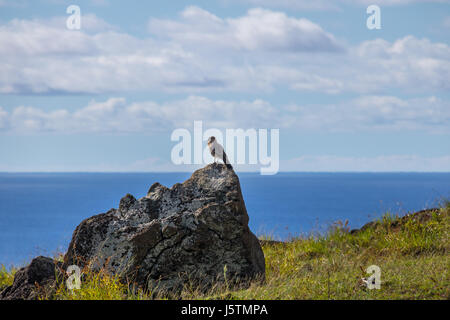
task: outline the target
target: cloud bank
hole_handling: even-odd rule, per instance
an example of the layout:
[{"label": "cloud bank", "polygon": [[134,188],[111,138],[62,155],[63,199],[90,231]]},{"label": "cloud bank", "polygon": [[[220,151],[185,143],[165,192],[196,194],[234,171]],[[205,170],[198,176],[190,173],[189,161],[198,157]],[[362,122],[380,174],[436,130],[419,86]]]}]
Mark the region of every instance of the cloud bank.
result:
[{"label": "cloud bank", "polygon": [[[418,3],[449,3],[449,0],[379,0],[375,1],[371,0],[316,0],[312,1],[308,0],[276,0],[278,1],[270,0],[244,0],[251,5],[278,8],[285,8],[299,10],[340,10],[345,6],[367,6],[375,4],[381,6],[400,6]],[[227,0],[232,2],[237,0]]]},{"label": "cloud bank", "polygon": [[21,106],[14,108],[9,112],[0,107],[0,132],[19,133],[52,133],[61,134],[84,133],[136,133],[168,132],[176,128],[191,128],[194,121],[202,120],[208,127],[227,128],[280,128],[313,132],[368,132],[405,131],[429,133],[450,133],[450,103],[433,96],[423,98],[403,99],[393,96],[376,96],[368,95],[336,104],[316,105],[300,105],[294,104],[275,106],[264,100],[241,101],[214,100],[201,96],[190,96],[184,99],[166,102],[161,104],[151,101],[129,103],[123,98],[111,98],[102,102],[93,101],[88,105],[71,112],[65,109],[48,111],[30,106]]},{"label": "cloud bank", "polygon": [[296,92],[312,92],[330,94],[348,93],[371,94],[394,89],[408,93],[436,93],[450,90],[450,46],[408,35],[393,42],[377,39],[350,46],[308,19],[291,17],[284,13],[265,9],[251,9],[245,15],[235,18],[221,18],[203,9],[196,7],[187,7],[176,19],[149,19],[149,37],[139,38],[120,31],[94,15],[83,16],[83,29],[79,31],[66,30],[63,18],[55,18],[47,21],[37,20],[13,20],[0,27],[0,94],[96,94],[116,92],[182,92],[198,94],[216,92],[268,92],[283,88]]}]

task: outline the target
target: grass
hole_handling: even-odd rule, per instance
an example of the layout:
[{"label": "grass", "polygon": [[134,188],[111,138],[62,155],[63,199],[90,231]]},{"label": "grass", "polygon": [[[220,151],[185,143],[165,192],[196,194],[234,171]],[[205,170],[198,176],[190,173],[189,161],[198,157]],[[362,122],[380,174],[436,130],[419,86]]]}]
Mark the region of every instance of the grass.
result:
[{"label": "grass", "polygon": [[127,298],[134,299],[138,299],[139,297],[134,295],[120,282],[118,277],[110,275],[103,271],[97,273],[85,271],[82,276],[81,287],[79,290],[69,290],[64,282],[58,287],[53,298],[57,300],[122,300]]},{"label": "grass", "polygon": [[4,265],[0,265],[0,292],[7,287],[11,285],[12,285],[14,278],[15,272],[16,274],[16,269],[9,270],[8,271]]},{"label": "grass", "polygon": [[[450,278],[448,272],[450,265],[449,253],[450,206],[448,202],[437,211],[401,218],[388,213],[367,228],[351,233],[346,223],[337,222],[325,235],[295,238],[285,243],[271,242],[268,236],[262,243],[266,261],[266,281],[262,283],[255,281],[246,289],[233,289],[224,284],[218,285],[205,294],[189,286],[181,294],[181,299],[235,299],[239,300],[254,299],[442,299],[450,299]],[[80,290],[69,291],[63,283],[57,289],[53,299],[98,300],[128,299],[135,300],[156,298],[150,294],[139,291],[135,292],[116,278],[103,271],[99,273],[91,273],[85,270]],[[365,270],[372,265],[378,265],[381,270],[381,289],[369,290],[361,280],[370,276]],[[2,267],[0,271],[0,289],[12,283],[13,274]]]}]

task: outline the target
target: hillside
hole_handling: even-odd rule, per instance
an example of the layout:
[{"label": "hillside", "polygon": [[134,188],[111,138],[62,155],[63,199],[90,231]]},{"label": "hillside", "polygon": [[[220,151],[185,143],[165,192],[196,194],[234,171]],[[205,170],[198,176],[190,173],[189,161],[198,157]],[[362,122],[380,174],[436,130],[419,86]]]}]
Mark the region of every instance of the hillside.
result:
[{"label": "hillside", "polygon": [[[447,202],[442,208],[426,210],[399,218],[389,214],[384,215],[382,219],[370,223],[358,230],[350,230],[346,224],[336,223],[325,236],[293,239],[288,242],[261,240],[266,262],[266,281],[262,284],[255,281],[249,288],[242,290],[232,290],[223,285],[214,288],[204,295],[193,288],[185,288],[180,296],[184,299],[450,299],[449,254],[449,220],[450,206]],[[57,290],[54,299],[142,299],[159,298],[143,292],[133,293],[115,278],[101,272],[94,274],[86,274],[81,289],[72,294],[62,284]],[[362,279],[371,276],[364,271],[371,265],[377,265],[381,270],[381,289],[369,290]],[[14,271],[8,272],[4,267],[0,272],[0,289],[4,288],[12,283]]]}]

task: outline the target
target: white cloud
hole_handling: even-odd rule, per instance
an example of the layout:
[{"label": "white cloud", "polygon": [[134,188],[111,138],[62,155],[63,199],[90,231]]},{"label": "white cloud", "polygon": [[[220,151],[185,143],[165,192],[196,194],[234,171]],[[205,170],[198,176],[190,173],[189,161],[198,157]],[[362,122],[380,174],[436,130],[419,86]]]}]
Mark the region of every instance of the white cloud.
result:
[{"label": "white cloud", "polygon": [[[426,157],[414,155],[392,155],[369,157],[351,157],[327,155],[323,156],[305,156],[280,162],[280,172],[356,172],[450,172],[450,155],[431,157]],[[109,165],[105,164],[96,166],[87,167],[82,171],[99,172],[105,171],[112,172],[192,172],[202,167],[202,165],[175,165],[168,161],[153,157],[136,161],[126,165]],[[239,165],[235,164],[234,169],[238,172],[259,172],[261,165]]]},{"label": "white cloud", "polygon": [[223,101],[219,100],[215,101],[199,96],[191,96],[186,99],[159,104],[150,101],[137,103],[127,104],[124,98],[111,98],[104,102],[92,102],[87,106],[72,112],[62,109],[46,112],[39,108],[20,106],[15,108],[9,113],[0,108],[0,129],[11,132],[28,133],[50,132],[59,133],[84,133],[97,132],[118,133],[168,131],[178,127],[192,127],[194,120],[201,120],[211,127],[223,127],[269,126],[278,114],[277,110],[268,103],[260,100],[235,102]]},{"label": "white cloud", "polygon": [[9,125],[8,120],[8,114],[1,106],[0,108],[0,131],[5,130],[9,129],[8,128],[7,126]]},{"label": "white cloud", "polygon": [[151,32],[159,36],[165,36],[178,42],[189,45],[205,45],[215,47],[228,47],[253,51],[257,50],[294,51],[334,51],[339,49],[339,44],[333,36],[325,31],[318,25],[306,19],[298,19],[289,17],[284,13],[257,8],[249,10],[247,15],[237,18],[222,19],[200,8],[191,6],[185,9],[181,15],[181,21],[150,19],[149,28]]},{"label": "white cloud", "polygon": [[281,162],[280,167],[280,171],[328,172],[418,172],[450,172],[450,155],[434,157],[426,157],[414,155],[391,155],[372,157],[346,157],[330,155],[322,156],[304,156],[290,160]]},{"label": "white cloud", "polygon": [[413,131],[433,133],[448,133],[450,128],[450,102],[432,96],[425,98],[403,99],[391,96],[362,96],[355,99],[337,104],[313,105],[300,106],[296,105],[286,106],[283,120],[286,127],[294,127],[304,131],[333,132],[366,132],[370,131],[385,132]]},{"label": "white cloud", "polygon": [[[370,157],[351,157],[328,155],[323,156],[306,156],[284,161],[282,160],[280,164],[280,172],[384,172],[450,172],[450,155],[439,156],[435,157],[427,157],[415,155],[390,155]],[[123,172],[192,172],[203,165],[185,165],[179,166],[158,158],[149,158],[147,159],[139,160],[123,166],[115,165],[109,165],[95,166],[83,171],[100,172],[98,171]],[[238,172],[259,172],[261,165],[234,165],[234,169]]]},{"label": "white cloud", "polygon": [[63,24],[58,28],[51,22],[44,23],[40,21],[36,21],[20,20],[14,19],[5,26],[0,27],[0,54],[7,59],[17,56],[24,57],[36,57],[48,55],[80,55],[91,54],[97,51],[97,47],[87,34],[79,32],[71,32],[63,28]]},{"label": "white cloud", "polygon": [[41,164],[34,164],[26,166],[11,164],[2,164],[0,161],[0,172],[62,172],[192,172],[201,166],[195,165],[178,166],[174,165],[169,161],[166,161],[159,158],[146,158],[148,159],[139,160],[126,164],[120,164],[114,163],[114,160],[104,162],[96,164],[81,164],[73,165],[66,163],[51,163],[51,161]]},{"label": "white cloud", "polygon": [[[361,6],[368,6],[374,4],[381,6],[399,6],[417,3],[449,3],[449,0],[376,0],[378,1],[370,0],[313,0],[315,1],[307,0],[244,0],[248,3],[252,5],[279,8],[286,8],[300,10],[337,10],[342,9],[344,5]],[[227,0],[233,2],[237,2],[237,0]]]},{"label": "white cloud", "polygon": [[[278,1],[270,0],[244,0],[251,5],[268,7],[285,8],[300,10],[335,10],[339,8],[338,1],[322,0],[316,0],[312,1],[304,0],[276,0]],[[237,2],[237,0],[227,0],[233,2]]]},{"label": "white cloud", "polygon": [[449,133],[450,125],[450,103],[433,96],[417,99],[402,99],[391,96],[366,96],[336,104],[310,105],[287,105],[278,108],[263,100],[241,101],[213,100],[200,96],[190,96],[184,99],[171,101],[160,104],[151,101],[137,102],[129,104],[122,98],[111,98],[103,102],[92,102],[88,105],[72,112],[62,109],[47,112],[39,108],[21,106],[14,108],[10,113],[0,108],[0,128],[3,132],[30,133],[51,132],[61,134],[105,132],[103,133],[167,132],[177,128],[191,128],[194,121],[200,120],[204,122],[205,127],[224,128],[279,128],[295,130],[303,132],[352,132],[377,131],[382,132],[415,131],[433,133]]},{"label": "white cloud", "polygon": [[348,3],[350,4],[363,5],[367,6],[375,3],[380,6],[391,6],[406,5],[414,3],[449,3],[450,1],[448,0],[378,0],[374,2],[373,0],[339,0],[342,2]]},{"label": "white cloud", "polygon": [[356,58],[361,62],[358,76],[355,74],[355,81],[368,87],[379,88],[403,88],[411,92],[437,90],[447,91],[450,87],[448,79],[450,76],[450,48],[447,44],[441,43],[434,43],[427,39],[418,39],[412,36],[407,36],[392,43],[380,39],[364,42],[356,48],[355,53]]},{"label": "white cloud", "polygon": [[149,91],[182,92],[200,94],[207,92],[268,92],[281,87],[296,91],[335,94],[346,92],[370,94],[396,89],[401,92],[434,94],[450,90],[450,47],[446,44],[409,36],[390,42],[380,39],[367,41],[335,51],[343,45],[318,25],[308,20],[292,18],[283,13],[269,10],[253,9],[243,16],[235,18],[222,18],[197,7],[187,7],[178,18],[170,20],[151,20],[149,25],[154,37],[141,39],[120,31],[94,15],[87,15],[81,31],[68,31],[62,18],[46,20],[14,20],[0,27],[0,94],[98,93]]},{"label": "white cloud", "polygon": [[[289,160],[281,160],[280,165],[280,172],[450,172],[450,155],[431,157],[427,157],[415,155],[390,155],[370,157],[352,157],[328,155],[319,156],[313,155],[308,155]],[[8,165],[0,163],[0,172],[192,172],[203,166],[201,165],[174,165],[169,161],[154,157],[134,161],[127,164],[118,164],[113,161],[96,164],[82,165],[73,166],[68,164],[61,164],[53,163],[29,166],[12,165]],[[257,165],[234,165],[234,169],[238,172],[259,172],[261,166]]]}]

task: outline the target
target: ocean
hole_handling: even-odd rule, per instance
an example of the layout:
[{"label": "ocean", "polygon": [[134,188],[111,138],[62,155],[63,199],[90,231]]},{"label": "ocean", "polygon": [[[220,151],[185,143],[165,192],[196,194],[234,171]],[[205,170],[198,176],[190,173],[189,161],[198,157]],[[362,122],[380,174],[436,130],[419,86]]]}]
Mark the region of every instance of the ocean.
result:
[{"label": "ocean", "polygon": [[[274,176],[262,176],[256,173],[238,173],[246,206],[250,219],[249,226],[256,235],[269,235],[276,239],[285,240],[291,237],[326,231],[335,222],[348,220],[350,228],[358,228],[370,221],[381,216],[387,211],[401,215],[414,211],[438,206],[443,199],[450,199],[450,173],[280,173]],[[136,198],[143,197],[154,182],[158,182],[169,187],[190,177],[188,173],[12,173],[0,173],[0,263],[8,267],[25,265],[34,257],[40,255],[52,256],[66,250],[75,227],[83,220],[89,217],[118,207],[121,197],[128,193],[133,194]]]}]

